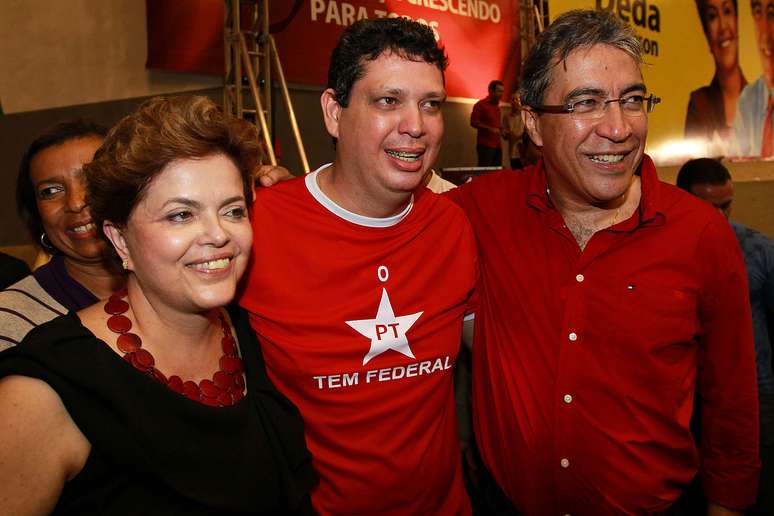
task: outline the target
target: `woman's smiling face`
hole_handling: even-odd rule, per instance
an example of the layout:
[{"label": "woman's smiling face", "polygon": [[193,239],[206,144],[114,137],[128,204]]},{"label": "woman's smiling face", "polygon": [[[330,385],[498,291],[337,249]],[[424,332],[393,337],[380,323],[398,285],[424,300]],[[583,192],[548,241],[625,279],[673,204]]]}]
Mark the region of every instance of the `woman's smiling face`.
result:
[{"label": "woman's smiling face", "polygon": [[705,34],[718,70],[727,71],[732,71],[738,67],[738,28],[737,13],[733,0],[705,0],[703,8],[703,17]]},{"label": "woman's smiling face", "polygon": [[146,298],[158,301],[179,311],[196,312],[226,305],[233,299],[237,284],[247,265],[252,241],[252,229],[249,221],[243,182],[239,171],[231,159],[221,153],[198,159],[181,159],[173,162],[151,181],[141,199],[132,210],[127,226],[122,232],[123,252],[119,251],[133,273]]},{"label": "woman's smiling face", "polygon": [[98,236],[86,200],[86,188],[83,177],[83,165],[91,161],[95,152],[102,142],[102,138],[89,136],[65,141],[61,144],[46,148],[35,154],[30,163],[30,180],[34,188],[37,205],[43,227],[51,244],[69,259],[79,262],[100,262],[105,244]]}]

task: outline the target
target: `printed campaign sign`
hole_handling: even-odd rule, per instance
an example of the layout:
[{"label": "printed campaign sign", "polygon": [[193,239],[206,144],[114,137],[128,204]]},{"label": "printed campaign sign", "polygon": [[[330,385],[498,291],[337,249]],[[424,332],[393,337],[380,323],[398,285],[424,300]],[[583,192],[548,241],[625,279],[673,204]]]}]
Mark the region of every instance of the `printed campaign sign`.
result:
[{"label": "printed campaign sign", "polygon": [[[518,71],[520,51],[518,0],[312,0],[304,2],[290,23],[281,31],[274,34],[288,81],[324,85],[331,51],[344,27],[359,19],[402,16],[430,26],[447,52],[450,62],[446,75],[447,95],[454,97],[477,98],[486,96],[487,84],[494,79],[504,80],[507,89],[512,85]],[[271,9],[273,19],[280,19],[292,10],[290,3],[274,2]]]},{"label": "printed campaign sign", "polygon": [[[399,16],[409,18],[430,26],[450,57],[450,64],[446,74],[447,94],[452,97],[477,98],[486,96],[487,84],[494,79],[502,79],[509,89],[518,73],[520,50],[518,0],[298,0],[270,2],[270,20],[286,78],[290,83],[325,85],[330,54],[343,29],[357,20]],[[148,67],[192,72],[223,73],[223,2],[216,0],[158,0],[148,3]]]}]

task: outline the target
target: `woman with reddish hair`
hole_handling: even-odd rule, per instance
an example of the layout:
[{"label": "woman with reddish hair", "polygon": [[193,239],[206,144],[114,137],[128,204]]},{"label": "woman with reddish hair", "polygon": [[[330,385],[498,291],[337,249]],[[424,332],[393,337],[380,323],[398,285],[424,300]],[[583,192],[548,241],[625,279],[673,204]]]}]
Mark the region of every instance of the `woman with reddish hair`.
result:
[{"label": "woman with reddish hair", "polygon": [[302,421],[296,408],[275,389],[266,375],[260,348],[243,311],[230,304],[251,252],[252,232],[247,210],[252,198],[250,175],[261,157],[255,127],[230,117],[204,97],[153,98],[113,128],[85,171],[91,215],[126,279],[126,287],[90,307],[53,319],[29,332],[21,344],[0,354],[0,503],[5,513],[124,514],[305,514],[311,511],[308,494],[315,481],[305,444]]}]

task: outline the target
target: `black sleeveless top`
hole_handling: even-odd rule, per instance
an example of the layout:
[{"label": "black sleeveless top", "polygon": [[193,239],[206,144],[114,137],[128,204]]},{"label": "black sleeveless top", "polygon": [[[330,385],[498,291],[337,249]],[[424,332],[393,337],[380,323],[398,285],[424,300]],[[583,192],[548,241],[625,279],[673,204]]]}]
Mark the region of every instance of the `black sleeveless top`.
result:
[{"label": "black sleeveless top", "polygon": [[316,481],[303,433],[303,424],[299,412],[271,383],[266,374],[259,344],[249,325],[246,313],[235,306],[229,309],[243,358],[248,395],[232,407],[213,408],[190,400],[136,370],[83,326],[74,312],[57,318],[32,330],[20,345],[0,353],[0,377],[16,374],[41,379],[57,392],[75,423],[91,444],[91,453],[82,471],[64,487],[54,514],[134,515],[139,514],[189,515],[212,514],[312,514],[309,493]]}]

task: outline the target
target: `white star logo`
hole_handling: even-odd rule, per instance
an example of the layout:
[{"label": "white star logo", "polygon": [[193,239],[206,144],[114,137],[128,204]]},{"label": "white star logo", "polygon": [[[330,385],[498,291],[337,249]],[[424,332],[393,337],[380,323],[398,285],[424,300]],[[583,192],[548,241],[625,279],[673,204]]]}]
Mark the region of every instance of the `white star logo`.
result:
[{"label": "white star logo", "polygon": [[424,312],[422,311],[410,315],[395,317],[387,291],[383,288],[382,295],[376,317],[373,319],[346,321],[349,326],[365,337],[371,339],[371,346],[363,361],[363,366],[372,359],[390,349],[394,350],[410,358],[415,358],[409,346],[406,333]]}]

